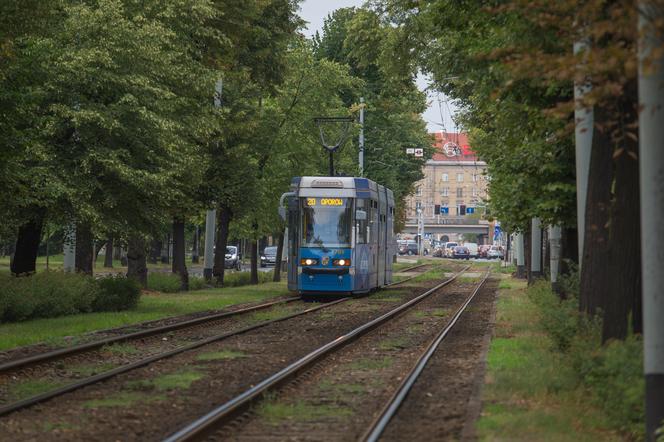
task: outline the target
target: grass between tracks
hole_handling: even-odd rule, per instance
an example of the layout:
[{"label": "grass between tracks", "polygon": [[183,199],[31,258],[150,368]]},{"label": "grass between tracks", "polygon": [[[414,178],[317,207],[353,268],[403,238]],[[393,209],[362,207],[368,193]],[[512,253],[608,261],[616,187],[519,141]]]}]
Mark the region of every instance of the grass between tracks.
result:
[{"label": "grass between tracks", "polygon": [[537,440],[558,441],[600,441],[623,440],[617,434],[609,430],[611,426],[606,414],[591,400],[589,391],[579,382],[579,374],[571,367],[564,354],[557,350],[553,338],[542,329],[542,311],[535,303],[531,290],[549,290],[544,287],[526,289],[525,283],[514,279],[501,281],[497,309],[496,326],[488,357],[488,366],[483,395],[483,412],[476,426],[481,440],[504,440],[527,441]]},{"label": "grass between tracks", "polygon": [[55,318],[37,319],[18,323],[0,324],[0,350],[44,342],[54,345],[71,344],[76,343],[83,334],[90,332],[200,311],[219,309],[236,304],[259,301],[288,294],[285,281],[280,283],[266,283],[255,286],[247,286],[198,290],[194,292],[169,294],[155,293],[147,293],[142,296],[136,309],[130,311],[87,313]]}]

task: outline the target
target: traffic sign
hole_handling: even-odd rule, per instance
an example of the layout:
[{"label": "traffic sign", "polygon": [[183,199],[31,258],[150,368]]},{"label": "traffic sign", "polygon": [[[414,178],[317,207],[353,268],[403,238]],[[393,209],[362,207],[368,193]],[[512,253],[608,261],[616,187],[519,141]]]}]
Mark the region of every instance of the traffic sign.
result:
[{"label": "traffic sign", "polygon": [[415,153],[415,149],[413,148],[406,148],[406,153],[409,154],[413,154]]},{"label": "traffic sign", "polygon": [[414,155],[417,157],[423,157],[423,149],[421,148],[417,148],[415,149],[414,150]]}]

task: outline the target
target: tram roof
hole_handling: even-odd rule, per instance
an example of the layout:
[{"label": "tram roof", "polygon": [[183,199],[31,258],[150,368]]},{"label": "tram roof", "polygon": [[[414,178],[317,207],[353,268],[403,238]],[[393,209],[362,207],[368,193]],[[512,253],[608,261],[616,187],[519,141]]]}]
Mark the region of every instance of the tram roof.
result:
[{"label": "tram roof", "polygon": [[338,177],[316,176],[293,177],[291,184],[292,188],[298,192],[298,196],[305,197],[309,196],[338,197],[363,198],[373,198],[378,199],[381,192],[385,189],[388,201],[393,204],[393,194],[391,190],[384,187],[367,178],[357,177]]}]

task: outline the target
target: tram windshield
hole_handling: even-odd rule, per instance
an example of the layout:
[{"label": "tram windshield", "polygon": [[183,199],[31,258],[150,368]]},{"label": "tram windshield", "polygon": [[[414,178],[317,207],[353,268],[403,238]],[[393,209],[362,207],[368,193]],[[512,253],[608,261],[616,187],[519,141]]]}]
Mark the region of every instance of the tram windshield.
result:
[{"label": "tram windshield", "polygon": [[308,197],[310,198],[302,198],[302,247],[319,248],[330,248],[351,247],[352,199],[342,198]]}]

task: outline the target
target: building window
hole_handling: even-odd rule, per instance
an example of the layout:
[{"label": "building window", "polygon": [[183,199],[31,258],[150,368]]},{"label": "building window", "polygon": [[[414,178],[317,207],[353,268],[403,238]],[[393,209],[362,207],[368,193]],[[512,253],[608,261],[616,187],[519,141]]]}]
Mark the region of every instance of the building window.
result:
[{"label": "building window", "polygon": [[457,187],[457,191],[456,194],[457,198],[462,198],[463,196],[463,188],[459,187],[458,189]]},{"label": "building window", "polygon": [[457,173],[457,182],[463,182],[464,174],[462,173]]},{"label": "building window", "polygon": [[448,182],[449,180],[449,178],[448,173],[443,173],[442,176],[442,181],[444,182]]},{"label": "building window", "polygon": [[473,197],[477,197],[479,194],[479,190],[477,188],[473,188],[472,191],[472,195]]},{"label": "building window", "polygon": [[474,182],[478,182],[479,180],[479,175],[477,174],[472,174],[472,181]]},{"label": "building window", "polygon": [[416,196],[420,196],[422,195],[422,191],[421,186],[418,186],[416,189]]},{"label": "building window", "polygon": [[444,197],[448,197],[449,195],[449,187],[443,187],[441,191],[441,196]]}]

